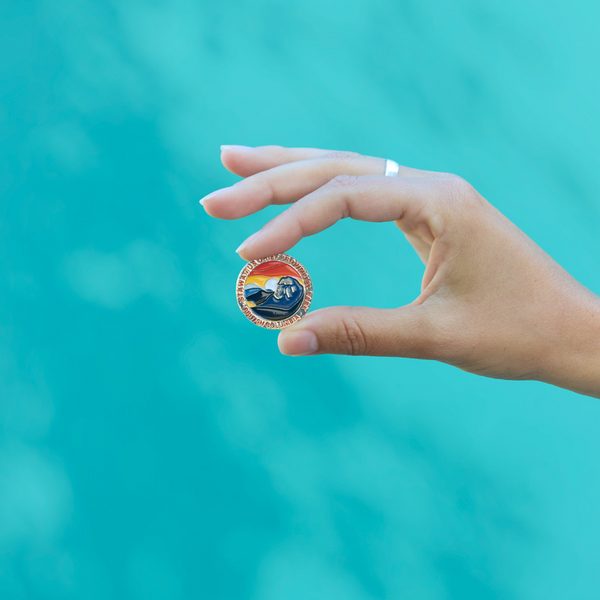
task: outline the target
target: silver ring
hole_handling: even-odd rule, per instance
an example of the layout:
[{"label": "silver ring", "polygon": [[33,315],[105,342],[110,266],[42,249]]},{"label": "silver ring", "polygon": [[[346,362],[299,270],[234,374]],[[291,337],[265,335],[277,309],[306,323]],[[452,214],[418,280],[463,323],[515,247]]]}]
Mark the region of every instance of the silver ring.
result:
[{"label": "silver ring", "polygon": [[388,159],[386,160],[385,169],[385,176],[398,176],[399,170],[399,164],[392,160]]}]

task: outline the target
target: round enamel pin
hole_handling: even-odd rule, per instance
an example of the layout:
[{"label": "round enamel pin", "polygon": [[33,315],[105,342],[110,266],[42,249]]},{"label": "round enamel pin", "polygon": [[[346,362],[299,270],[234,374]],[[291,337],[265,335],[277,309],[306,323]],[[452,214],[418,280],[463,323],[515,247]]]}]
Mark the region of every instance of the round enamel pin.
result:
[{"label": "round enamel pin", "polygon": [[280,254],[248,262],[238,276],[236,288],[237,301],[242,311],[248,319],[257,325],[270,329],[281,329],[291,325],[301,319],[308,311],[313,295],[312,282],[307,272],[299,261],[285,254]]}]

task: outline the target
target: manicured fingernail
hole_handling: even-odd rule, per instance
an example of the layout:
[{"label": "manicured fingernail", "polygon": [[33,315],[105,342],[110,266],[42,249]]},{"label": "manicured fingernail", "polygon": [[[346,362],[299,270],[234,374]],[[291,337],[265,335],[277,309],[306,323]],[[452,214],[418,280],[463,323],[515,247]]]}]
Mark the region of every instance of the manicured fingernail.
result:
[{"label": "manicured fingernail", "polygon": [[282,354],[293,356],[301,356],[315,353],[318,349],[318,341],[316,335],[311,331],[305,329],[300,331],[282,331],[279,336],[278,341],[279,348]]},{"label": "manicured fingernail", "polygon": [[260,231],[255,233],[246,239],[236,250],[238,254],[251,242],[255,240],[262,232]]},{"label": "manicured fingernail", "polygon": [[208,199],[216,196],[220,194],[224,191],[230,189],[227,187],[215,191],[209,194],[204,197],[199,201],[201,205],[204,205],[204,202]]},{"label": "manicured fingernail", "polygon": [[252,148],[248,146],[238,145],[221,145],[220,148],[221,151],[230,150],[245,150],[250,149]]}]

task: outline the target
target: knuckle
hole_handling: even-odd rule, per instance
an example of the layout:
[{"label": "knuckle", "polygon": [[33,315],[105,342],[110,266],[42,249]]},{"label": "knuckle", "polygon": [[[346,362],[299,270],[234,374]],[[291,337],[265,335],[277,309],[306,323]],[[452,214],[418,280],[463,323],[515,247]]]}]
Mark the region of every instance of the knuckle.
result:
[{"label": "knuckle", "polygon": [[331,180],[330,179],[329,185],[334,188],[339,189],[346,190],[349,188],[354,186],[358,181],[359,177],[355,175],[349,175],[341,174],[343,175],[338,175]]},{"label": "knuckle", "polygon": [[439,184],[446,193],[455,196],[460,196],[468,194],[469,190],[471,187],[469,183],[461,177],[455,174],[447,173],[442,176],[439,180]]},{"label": "knuckle", "polygon": [[360,154],[354,152],[344,151],[335,151],[325,155],[323,158],[326,160],[345,163],[352,162],[359,158],[360,158]]},{"label": "knuckle", "polygon": [[356,318],[352,315],[351,311],[347,311],[341,319],[337,334],[338,339],[336,340],[342,350],[349,355],[363,355],[368,354],[368,346],[367,337],[364,330]]},{"label": "knuckle", "polygon": [[350,216],[351,209],[349,199],[352,195],[352,190],[359,180],[359,176],[349,175],[338,175],[328,182],[325,187],[329,189],[333,194],[337,201],[339,206],[339,218],[344,219]]},{"label": "knuckle", "polygon": [[445,174],[437,180],[438,191],[444,203],[450,210],[452,214],[459,214],[480,206],[482,198],[473,187],[473,186],[460,176],[452,174]]},{"label": "knuckle", "polygon": [[273,203],[276,198],[276,194],[275,185],[268,171],[266,172],[261,172],[250,176],[235,183],[234,185],[252,192],[255,192],[266,199],[269,203]]}]

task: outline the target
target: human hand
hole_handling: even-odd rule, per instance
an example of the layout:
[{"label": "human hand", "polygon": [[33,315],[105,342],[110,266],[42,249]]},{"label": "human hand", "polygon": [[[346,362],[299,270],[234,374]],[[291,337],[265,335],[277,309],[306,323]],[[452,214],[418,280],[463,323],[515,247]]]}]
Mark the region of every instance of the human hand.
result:
[{"label": "human hand", "polygon": [[222,148],[223,166],[246,179],[201,200],[209,215],[223,219],[235,219],[250,215],[271,204],[293,204],[238,247],[239,254],[247,261],[287,251],[306,236],[314,235],[346,217],[371,222],[394,221],[425,264],[420,295],[410,304],[399,308],[335,307],[316,310],[279,334],[279,347],[283,354],[298,355],[330,353],[409,357],[442,361],[472,373],[503,379],[535,379],[600,397],[600,299],[574,279],[531,240],[462,179],[455,175],[401,167],[397,177],[383,177],[385,160],[346,152],[272,146],[253,148],[233,146]]}]

